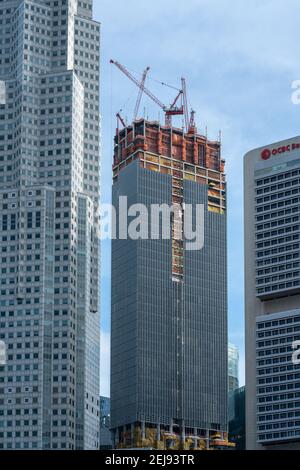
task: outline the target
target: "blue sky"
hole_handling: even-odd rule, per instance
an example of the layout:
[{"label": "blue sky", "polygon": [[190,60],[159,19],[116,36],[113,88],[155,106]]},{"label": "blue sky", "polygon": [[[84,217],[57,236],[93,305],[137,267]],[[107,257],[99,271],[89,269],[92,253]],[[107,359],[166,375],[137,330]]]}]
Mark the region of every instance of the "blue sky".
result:
[{"label": "blue sky", "polygon": [[[196,111],[198,128],[202,133],[208,127],[208,136],[214,140],[222,130],[223,155],[226,159],[226,170],[228,182],[228,258],[229,290],[229,339],[240,348],[241,364],[241,383],[244,381],[244,334],[243,235],[243,155],[253,148],[294,136],[299,134],[300,107],[291,103],[291,85],[293,80],[300,79],[299,29],[300,7],[299,0],[192,0],[177,2],[166,0],[143,2],[136,0],[94,0],[95,18],[102,23],[101,93],[102,123],[102,192],[103,202],[109,202],[111,191],[111,168],[115,114],[121,107],[125,117],[131,120],[138,89],[109,62],[112,57],[140,74],[148,64],[151,68],[150,79],[147,84],[166,104],[172,101],[174,91],[161,86],[153,78],[179,87],[181,75],[187,79],[190,102]],[[110,245],[105,241],[102,248],[102,333],[101,394],[109,395],[110,266]],[[141,109],[150,119],[158,119],[159,109],[144,98]]]}]

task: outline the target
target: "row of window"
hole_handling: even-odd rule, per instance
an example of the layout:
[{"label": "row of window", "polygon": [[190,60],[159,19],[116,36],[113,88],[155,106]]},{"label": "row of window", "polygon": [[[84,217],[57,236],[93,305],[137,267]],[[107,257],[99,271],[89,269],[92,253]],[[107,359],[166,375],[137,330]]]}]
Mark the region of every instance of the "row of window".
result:
[{"label": "row of window", "polygon": [[294,186],[298,186],[300,185],[300,181],[299,179],[295,179],[284,183],[277,184],[270,186],[268,186],[262,189],[257,189],[256,192],[257,195],[268,194],[266,193],[277,191]]},{"label": "row of window", "polygon": [[261,186],[279,181],[280,181],[294,177],[300,175],[300,170],[294,170],[292,171],[275,175],[271,177],[256,180],[256,186]]},{"label": "row of window", "polygon": [[[285,244],[299,240],[300,236],[300,235],[296,234],[292,235],[290,235],[285,237],[281,237],[270,240],[265,241],[256,243],[256,249],[260,249],[265,247],[269,247],[279,245]],[[298,245],[292,245],[295,249],[299,247],[299,243]]]},{"label": "row of window", "polygon": [[274,293],[278,291],[282,291],[292,289],[297,289],[300,285],[300,280],[296,280],[296,281],[277,284],[271,285],[272,286],[258,287],[257,289],[257,293],[260,294],[267,294]]},{"label": "row of window", "polygon": [[258,351],[257,355],[259,358],[262,357],[266,356],[282,354],[287,353],[291,353],[291,355],[293,351],[292,344],[288,347],[285,347],[268,349],[260,351]]},{"label": "row of window", "polygon": [[[256,221],[259,222],[266,220],[270,220],[271,218],[275,219],[273,218],[279,219],[285,215],[289,215],[293,213],[298,213],[300,210],[298,206],[293,208],[282,210],[277,212],[273,212],[271,215],[270,213],[258,216],[256,216]],[[275,222],[279,225],[283,225],[289,222],[285,222],[282,220],[278,220]]]},{"label": "row of window", "polygon": [[278,257],[269,258],[262,260],[257,261],[256,266],[257,264],[257,267],[267,266],[271,264],[276,264],[283,263],[289,261],[291,261],[300,257],[299,253],[294,253],[292,254],[286,255]]},{"label": "row of window", "polygon": [[258,382],[259,385],[282,382],[291,381],[295,380],[300,379],[300,373],[296,373],[294,374],[283,375],[277,376],[269,377],[265,379],[259,379]]},{"label": "row of window", "polygon": [[[290,197],[294,195],[299,194],[300,190],[299,188],[295,188],[295,189],[283,192],[276,193],[272,193],[272,195],[270,196],[268,196],[256,198],[256,204],[263,204],[263,203],[285,198]],[[295,181],[295,185],[296,183],[299,187],[300,185],[300,181]]]},{"label": "row of window", "polygon": [[280,440],[288,438],[300,437],[300,430],[295,431],[283,432],[277,433],[279,432],[264,434],[259,433],[258,436],[258,438],[259,442],[263,442],[276,440]]},{"label": "row of window", "polygon": [[[293,198],[281,202],[270,204],[262,206],[256,206],[256,213],[260,213],[265,212],[277,210],[277,209],[293,205],[298,204],[299,204],[300,200],[299,198]],[[275,213],[273,211],[272,216],[276,217]]]},{"label": "row of window", "polygon": [[291,383],[279,385],[264,387],[258,387],[257,391],[258,393],[258,395],[262,395],[271,393],[275,393],[283,391],[287,391],[296,389],[300,389],[300,382],[296,383]]},{"label": "row of window", "polygon": [[[300,276],[300,272],[298,271],[296,271],[294,272],[282,274],[278,276],[268,277],[266,277],[262,279],[258,279],[257,282],[257,286],[261,286],[263,285],[272,283],[280,281],[278,282],[280,282],[294,278],[299,278]],[[293,286],[295,286],[299,285],[299,283],[293,283]],[[274,288],[275,290],[275,286],[271,286]],[[276,290],[278,287],[277,285]]]},{"label": "row of window", "polygon": [[[293,371],[295,366],[292,364],[288,365],[283,367],[285,368],[274,367],[270,367],[264,368],[258,370],[258,376],[268,375],[280,373],[282,371]],[[279,358],[275,358],[277,361],[277,363],[291,363],[291,355],[287,356],[283,356]]]},{"label": "row of window", "polygon": [[262,233],[257,227],[256,234],[256,239],[259,240],[266,238],[275,237],[289,233],[297,231],[299,231],[300,227],[299,225],[295,225],[286,227],[276,230],[269,231],[265,231]]},{"label": "row of window", "polygon": [[[271,404],[260,406],[258,408],[258,412],[261,413],[271,412],[285,410],[292,410],[299,409],[300,407],[300,401],[295,401],[297,402],[289,402],[277,404]],[[294,413],[290,411],[291,412],[287,414],[293,413],[291,414],[296,415],[296,413],[300,413],[300,412],[296,412]]]},{"label": "row of window", "polygon": [[289,428],[299,428],[296,432],[300,435],[300,421],[288,421],[290,422],[274,423],[266,425],[259,425],[258,427],[259,431],[279,430]]},{"label": "row of window", "polygon": [[[300,340],[300,335],[297,336],[285,337],[278,339],[263,341],[258,341],[257,343],[257,347],[259,348],[263,348],[268,347],[274,345],[282,344],[286,344],[286,343],[290,344],[294,341]],[[298,331],[300,331],[300,327],[298,327]],[[276,333],[273,334],[276,335]]]},{"label": "row of window", "polygon": [[[10,442],[5,444],[1,443],[0,444],[0,449],[12,450],[13,449],[38,449],[40,445],[39,442],[30,440],[30,442],[24,442],[22,437],[21,442],[14,442],[14,445]],[[70,449],[70,450],[74,449],[74,445],[70,444],[65,443],[67,442],[59,441],[59,444],[54,442],[51,447],[53,449]],[[50,443],[48,446],[44,446],[44,448],[49,449],[50,449]]]},{"label": "row of window", "polygon": [[[21,310],[22,309],[15,311],[4,311],[0,311],[0,317],[3,318],[7,317],[7,318],[26,316],[38,315],[41,313],[39,309],[31,309]],[[20,327],[25,326],[36,325],[37,320],[27,320],[23,321],[19,320],[17,322],[13,324],[14,323],[9,324],[10,327]],[[68,315],[68,311],[66,310],[58,311],[60,310],[54,310],[54,316],[58,316],[60,315],[64,316]],[[64,325],[64,321],[61,323],[58,322],[56,326]]]},{"label": "row of window", "polygon": [[284,265],[276,266],[271,268],[261,269],[257,270],[257,276],[260,276],[268,274],[272,274],[284,271],[288,271],[300,267],[300,263],[298,262],[293,262],[295,263],[291,263]]},{"label": "row of window", "polygon": [[[296,323],[300,323],[300,318],[298,314],[297,316],[279,320],[268,321],[265,323],[258,323],[257,325],[257,329],[259,330],[266,330],[268,331],[263,332],[261,331],[258,333],[258,337],[260,338],[273,336],[278,335],[282,335],[287,333],[291,333],[294,331],[299,331],[293,328],[298,328],[292,324]],[[270,331],[269,329],[273,327],[283,326],[284,325],[293,325],[288,328],[280,328],[280,330],[272,330]]]},{"label": "row of window", "polygon": [[259,402],[257,403],[273,402],[289,400],[293,400],[299,398],[300,398],[300,392],[295,392],[293,393],[283,394],[275,395],[271,395],[263,397],[258,397],[257,401]]}]

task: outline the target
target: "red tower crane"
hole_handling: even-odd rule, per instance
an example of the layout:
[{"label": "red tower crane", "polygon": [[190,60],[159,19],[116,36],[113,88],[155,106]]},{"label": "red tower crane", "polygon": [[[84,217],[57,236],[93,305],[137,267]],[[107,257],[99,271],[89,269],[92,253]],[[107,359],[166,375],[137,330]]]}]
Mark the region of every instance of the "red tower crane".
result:
[{"label": "red tower crane", "polygon": [[[186,129],[188,132],[191,120],[189,116],[187,105],[187,98],[185,81],[186,80],[182,79],[183,89],[179,90],[179,91],[172,104],[168,107],[163,103],[149,90],[145,86],[145,81],[147,74],[149,70],[149,66],[144,72],[143,77],[141,83],[130,73],[128,69],[117,61],[111,60],[110,63],[115,65],[121,71],[137,86],[139,87],[140,91],[138,99],[135,110],[134,117],[136,119],[142,95],[144,93],[165,112],[165,122],[166,126],[171,127],[172,125],[172,116],[177,115],[185,115],[185,123]],[[176,105],[181,97],[181,106]]]}]

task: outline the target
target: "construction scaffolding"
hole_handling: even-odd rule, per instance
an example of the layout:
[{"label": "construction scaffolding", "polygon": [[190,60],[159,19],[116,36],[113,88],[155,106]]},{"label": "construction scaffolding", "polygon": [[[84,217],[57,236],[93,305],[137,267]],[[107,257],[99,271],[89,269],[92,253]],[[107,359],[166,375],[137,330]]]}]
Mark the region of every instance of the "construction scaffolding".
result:
[{"label": "construction scaffolding", "polygon": [[227,433],[219,433],[214,431],[210,431],[198,429],[185,428],[185,434],[180,433],[177,427],[172,425],[168,426],[158,424],[142,423],[136,423],[117,430],[114,436],[115,448],[120,449],[146,449],[169,450],[195,450],[199,451],[220,450],[235,450],[235,444],[229,442]]}]

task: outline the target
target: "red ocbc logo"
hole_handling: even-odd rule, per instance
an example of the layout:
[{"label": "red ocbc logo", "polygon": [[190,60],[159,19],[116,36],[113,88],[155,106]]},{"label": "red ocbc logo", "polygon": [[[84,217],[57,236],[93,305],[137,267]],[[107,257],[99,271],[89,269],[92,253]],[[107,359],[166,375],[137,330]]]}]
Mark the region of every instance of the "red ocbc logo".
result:
[{"label": "red ocbc logo", "polygon": [[265,149],[261,154],[262,159],[264,160],[268,160],[271,156],[271,151],[269,149]]},{"label": "red ocbc logo", "polygon": [[267,160],[272,156],[281,155],[295,150],[300,149],[300,143],[292,143],[294,144],[283,146],[282,146],[276,149],[276,148],[271,151],[270,149],[266,149],[261,152],[261,157],[263,160]]}]

